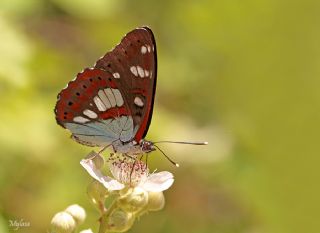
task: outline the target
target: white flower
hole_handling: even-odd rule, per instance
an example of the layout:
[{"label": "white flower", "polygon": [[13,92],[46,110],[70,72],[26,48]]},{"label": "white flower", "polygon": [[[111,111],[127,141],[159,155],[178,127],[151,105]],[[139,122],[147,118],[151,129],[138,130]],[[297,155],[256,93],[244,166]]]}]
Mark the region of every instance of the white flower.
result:
[{"label": "white flower", "polygon": [[146,164],[139,160],[133,161],[129,161],[125,159],[113,158],[111,160],[110,166],[110,170],[114,178],[102,174],[101,170],[96,167],[95,161],[97,161],[97,157],[102,157],[97,153],[93,157],[91,152],[90,156],[80,161],[80,163],[92,177],[101,183],[110,191],[117,190],[121,190],[126,187],[138,187],[150,192],[160,192],[165,190],[169,188],[173,183],[174,179],[172,173],[165,171],[149,174],[149,170]]},{"label": "white flower", "polygon": [[77,225],[79,225],[83,223],[86,217],[86,213],[84,209],[80,206],[76,204],[75,204],[68,206],[65,210],[65,212],[69,213],[74,219],[76,221]]},{"label": "white flower", "polygon": [[76,227],[76,223],[74,219],[69,213],[65,212],[60,212],[56,214],[55,214],[51,221],[51,231],[54,233],[69,233],[73,232]]}]

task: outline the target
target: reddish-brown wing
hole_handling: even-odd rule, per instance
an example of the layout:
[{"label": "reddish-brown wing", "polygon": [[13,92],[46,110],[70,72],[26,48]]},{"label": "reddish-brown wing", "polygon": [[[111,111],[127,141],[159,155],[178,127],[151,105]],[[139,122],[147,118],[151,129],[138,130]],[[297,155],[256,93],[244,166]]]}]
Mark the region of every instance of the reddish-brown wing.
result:
[{"label": "reddish-brown wing", "polygon": [[[124,102],[121,106],[106,106],[104,105],[99,108],[95,101],[95,97],[100,95],[98,91],[108,89],[119,90],[121,84],[108,72],[98,69],[86,69],[77,75],[76,79],[68,83],[67,87],[58,94],[58,100],[55,109],[57,123],[65,128],[65,124],[74,122],[81,123],[81,118],[84,123],[101,119],[106,119],[117,116],[130,115],[129,109]],[[77,117],[79,117],[78,121],[73,120]],[[83,112],[86,110],[90,110],[85,113]],[[97,117],[94,117],[96,113]]]},{"label": "reddish-brown wing", "polygon": [[137,142],[144,138],[147,133],[151,120],[153,108],[156,86],[157,68],[156,44],[152,31],[147,27],[142,27],[129,32],[115,48],[96,62],[95,68],[103,69],[111,73],[116,80],[121,84],[121,91],[132,115],[134,124],[138,129],[134,137]]},{"label": "reddish-brown wing", "polygon": [[92,146],[96,145],[103,146],[116,141],[127,142],[134,139],[139,142],[146,134],[151,120],[156,84],[156,50],[154,38],[151,30],[146,27],[142,27],[134,30],[126,35],[119,44],[113,50],[97,61],[95,68],[87,69],[77,75],[76,79],[68,84],[68,86],[59,93],[55,110],[57,123],[70,130],[74,139],[81,143]]},{"label": "reddish-brown wing", "polygon": [[133,139],[133,126],[130,109],[124,100],[124,98],[120,91],[121,89],[121,83],[108,72],[100,69],[85,69],[83,72],[79,73],[74,81],[69,82],[68,86],[59,93],[57,103],[55,109],[56,119],[58,124],[72,132],[72,137],[79,143],[91,146],[104,146],[119,140],[125,142]]}]

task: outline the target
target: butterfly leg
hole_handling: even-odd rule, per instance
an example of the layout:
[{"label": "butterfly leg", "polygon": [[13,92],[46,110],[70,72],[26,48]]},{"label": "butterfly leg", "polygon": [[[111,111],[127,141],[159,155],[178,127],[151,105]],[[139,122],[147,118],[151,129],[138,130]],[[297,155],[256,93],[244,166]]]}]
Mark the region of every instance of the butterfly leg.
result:
[{"label": "butterfly leg", "polygon": [[136,158],[125,153],[124,152],[123,156],[127,157],[133,160],[136,160]]},{"label": "butterfly leg", "polygon": [[102,148],[98,153],[99,155],[105,150],[112,145],[112,143]]},{"label": "butterfly leg", "polygon": [[148,157],[149,153],[146,153],[146,160],[145,161],[147,167],[148,165]]}]

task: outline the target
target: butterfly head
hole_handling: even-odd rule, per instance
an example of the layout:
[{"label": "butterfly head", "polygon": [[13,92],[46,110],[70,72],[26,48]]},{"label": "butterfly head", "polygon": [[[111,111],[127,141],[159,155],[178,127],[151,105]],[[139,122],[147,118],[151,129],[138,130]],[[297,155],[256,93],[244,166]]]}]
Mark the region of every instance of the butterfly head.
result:
[{"label": "butterfly head", "polygon": [[145,153],[148,153],[153,151],[157,149],[154,146],[153,142],[142,139],[139,143],[141,151]]}]

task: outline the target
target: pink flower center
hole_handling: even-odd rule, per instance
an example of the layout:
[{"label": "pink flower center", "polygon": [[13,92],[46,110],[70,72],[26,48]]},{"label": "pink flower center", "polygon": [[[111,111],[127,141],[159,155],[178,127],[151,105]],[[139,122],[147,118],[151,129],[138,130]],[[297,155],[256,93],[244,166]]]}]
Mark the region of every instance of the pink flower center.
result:
[{"label": "pink flower center", "polygon": [[119,159],[112,159],[110,162],[110,170],[115,179],[119,181],[120,183],[125,184],[129,184],[133,186],[137,186],[141,183],[146,181],[149,171],[146,164],[139,160],[132,161],[129,161],[125,159],[121,159],[117,158]]}]

